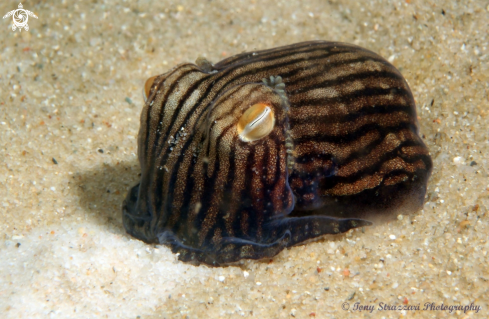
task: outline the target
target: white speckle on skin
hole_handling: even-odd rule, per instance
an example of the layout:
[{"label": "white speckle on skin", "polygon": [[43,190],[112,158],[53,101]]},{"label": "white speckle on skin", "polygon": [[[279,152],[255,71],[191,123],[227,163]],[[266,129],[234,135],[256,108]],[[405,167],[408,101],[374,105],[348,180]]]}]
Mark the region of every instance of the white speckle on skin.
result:
[{"label": "white speckle on skin", "polygon": [[321,98],[333,98],[338,96],[339,94],[337,90],[329,87],[330,88],[324,88],[314,89],[307,92],[307,97],[312,98],[320,99]]}]

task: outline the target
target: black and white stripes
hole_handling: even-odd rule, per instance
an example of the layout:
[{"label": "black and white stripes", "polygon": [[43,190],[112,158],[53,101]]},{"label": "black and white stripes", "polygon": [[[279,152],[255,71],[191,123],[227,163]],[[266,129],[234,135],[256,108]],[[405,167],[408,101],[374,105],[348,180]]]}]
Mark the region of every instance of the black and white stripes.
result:
[{"label": "black and white stripes", "polygon": [[[244,258],[261,258],[274,255],[285,247],[328,233],[344,232],[352,228],[371,224],[364,219],[391,216],[395,213],[411,213],[422,205],[432,164],[428,151],[418,134],[415,106],[409,87],[396,69],[376,54],[356,46],[340,43],[313,41],[268,50],[240,54],[203,69],[193,64],[184,64],[151,80],[141,120],[138,154],[142,170],[141,182],[130,191],[123,208],[124,225],[130,234],[147,242],[168,243],[182,260],[219,264],[231,262]],[[265,105],[273,121],[261,121],[274,124],[255,140],[239,138],[237,124],[247,110],[256,104]]]}]

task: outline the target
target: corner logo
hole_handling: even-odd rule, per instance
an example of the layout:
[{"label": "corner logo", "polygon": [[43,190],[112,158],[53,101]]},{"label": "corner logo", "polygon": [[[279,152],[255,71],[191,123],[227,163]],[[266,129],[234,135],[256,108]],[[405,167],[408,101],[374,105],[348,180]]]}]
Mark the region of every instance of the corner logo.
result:
[{"label": "corner logo", "polygon": [[27,32],[29,29],[29,27],[27,23],[28,21],[28,16],[31,16],[37,19],[38,18],[35,14],[28,10],[23,9],[23,5],[19,2],[18,9],[10,11],[4,17],[3,15],[3,19],[7,18],[11,16],[13,17],[13,21],[12,30],[15,31],[18,27],[19,31],[21,31],[23,27]]}]

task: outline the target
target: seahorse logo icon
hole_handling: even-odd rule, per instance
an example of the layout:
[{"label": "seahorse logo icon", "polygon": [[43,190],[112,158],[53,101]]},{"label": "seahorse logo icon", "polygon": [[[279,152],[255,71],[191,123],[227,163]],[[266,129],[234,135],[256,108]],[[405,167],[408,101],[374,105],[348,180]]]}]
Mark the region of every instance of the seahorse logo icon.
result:
[{"label": "seahorse logo icon", "polygon": [[37,19],[38,18],[35,14],[28,10],[23,9],[23,5],[19,2],[18,9],[10,11],[4,17],[3,15],[3,19],[7,18],[11,16],[13,17],[13,21],[12,30],[15,31],[18,27],[19,31],[21,31],[23,27],[27,32],[29,29],[29,27],[27,23],[28,21],[28,16],[31,16]]}]

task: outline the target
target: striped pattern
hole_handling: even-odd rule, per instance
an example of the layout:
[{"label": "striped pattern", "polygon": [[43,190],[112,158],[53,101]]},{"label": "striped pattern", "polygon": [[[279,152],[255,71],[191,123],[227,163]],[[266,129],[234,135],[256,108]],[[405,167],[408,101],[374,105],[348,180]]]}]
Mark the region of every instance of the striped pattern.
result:
[{"label": "striped pattern", "polygon": [[[156,78],[141,116],[141,126],[138,141],[138,154],[142,171],[141,182],[130,191],[123,207],[124,226],[130,234],[145,241],[168,244],[181,260],[217,265],[236,261],[243,258],[255,259],[273,256],[284,248],[321,235],[344,232],[352,228],[372,224],[366,220],[413,212],[422,205],[432,165],[428,150],[418,135],[415,105],[408,85],[396,69],[377,54],[353,45],[320,41],[314,41],[233,56],[213,66],[200,59],[197,64],[183,64]],[[259,140],[247,143],[239,139],[236,128],[240,116],[255,103],[264,103],[272,107],[275,117],[275,126],[269,135]],[[278,75],[285,84],[285,89],[274,82]]]}]

